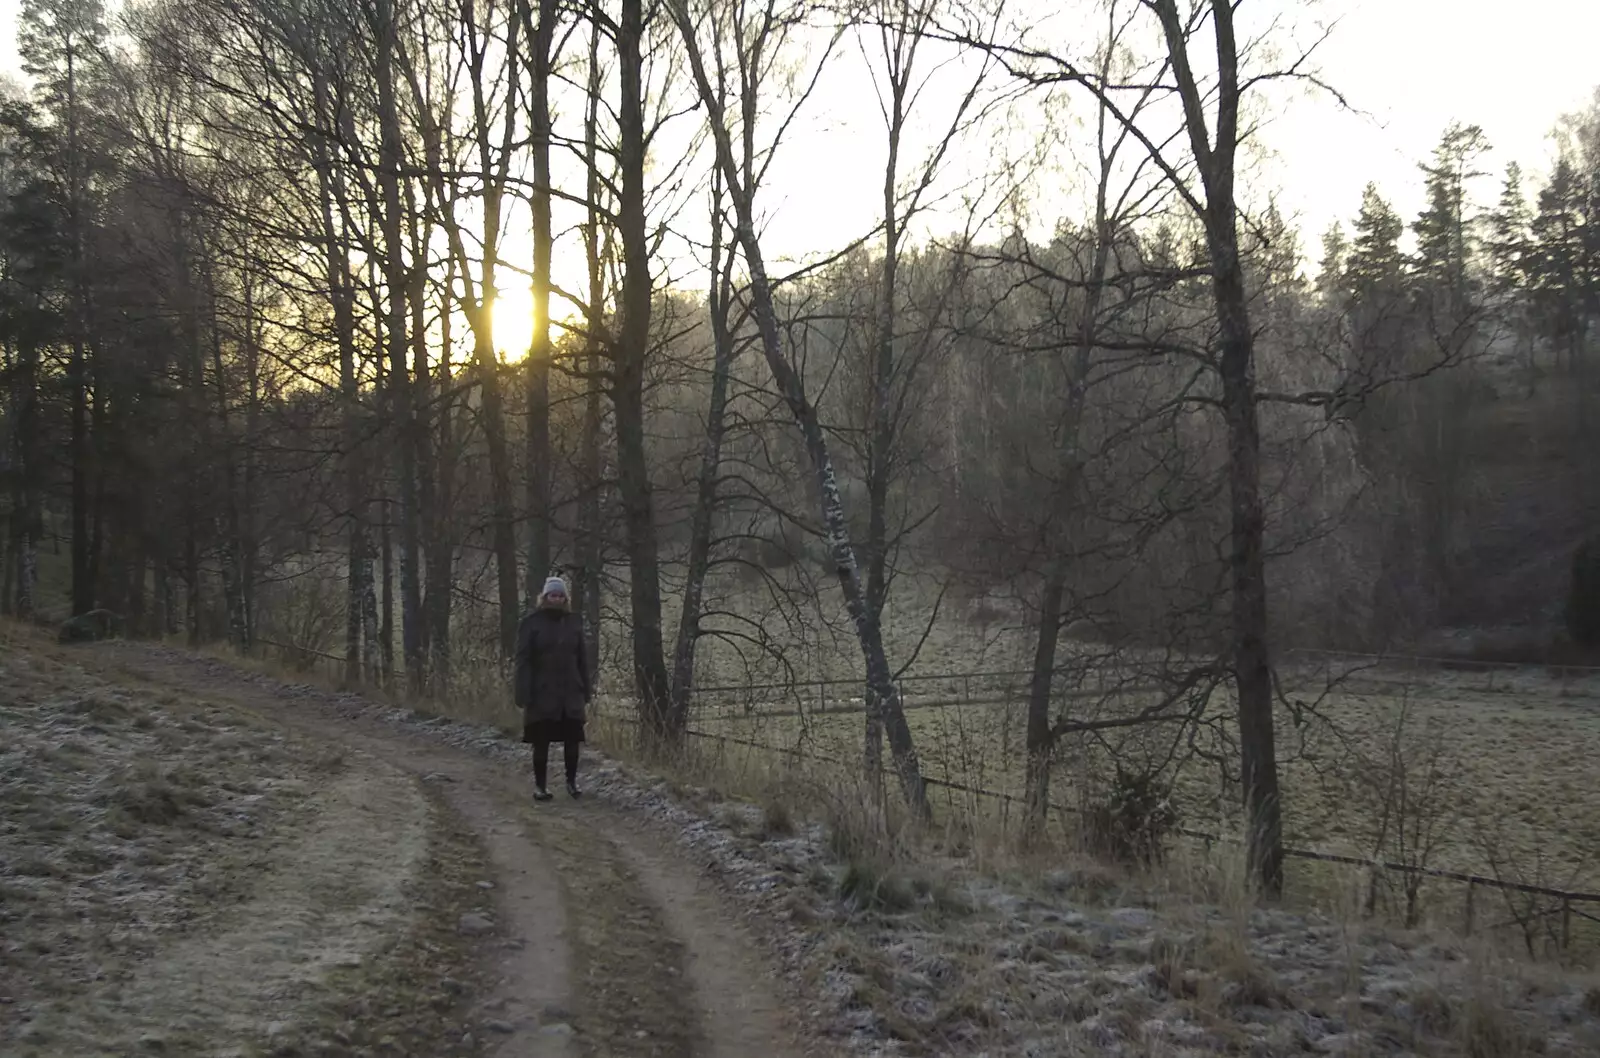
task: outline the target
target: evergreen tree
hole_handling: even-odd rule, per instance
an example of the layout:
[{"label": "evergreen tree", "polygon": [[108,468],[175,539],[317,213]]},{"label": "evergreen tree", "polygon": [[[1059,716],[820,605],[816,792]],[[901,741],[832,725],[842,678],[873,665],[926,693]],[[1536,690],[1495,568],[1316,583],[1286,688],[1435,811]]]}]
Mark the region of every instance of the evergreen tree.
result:
[{"label": "evergreen tree", "polygon": [[50,140],[27,104],[0,104],[0,348],[4,355],[4,431],[6,449],[0,456],[8,507],[6,558],[0,611],[27,618],[34,616],[38,573],[37,556],[44,536],[43,503],[51,431],[43,413],[46,351],[60,342],[62,327],[64,222],[58,187],[42,165]]},{"label": "evergreen tree", "polygon": [[1586,245],[1592,237],[1587,215],[1587,189],[1570,157],[1560,157],[1548,184],[1539,192],[1538,211],[1532,223],[1533,240],[1529,266],[1534,314],[1541,334],[1567,359],[1569,369],[1577,370],[1585,322],[1584,309],[1593,288],[1593,269]]},{"label": "evergreen tree", "polygon": [[1317,290],[1326,303],[1337,305],[1342,304],[1346,297],[1346,264],[1350,251],[1350,246],[1341,224],[1335,221],[1322,236],[1323,255],[1318,269]]},{"label": "evergreen tree", "polygon": [[1489,284],[1491,292],[1502,298],[1514,293],[1526,284],[1530,267],[1532,244],[1531,233],[1532,223],[1522,185],[1521,167],[1513,161],[1508,165],[1498,204],[1489,219],[1489,233],[1486,246],[1489,268]]},{"label": "evergreen tree", "polygon": [[92,224],[91,179],[96,166],[91,163],[87,131],[92,115],[90,90],[106,32],[100,0],[23,0],[17,32],[18,48],[24,70],[34,78],[35,93],[43,111],[53,120],[54,153],[53,166],[64,206],[70,292],[65,341],[68,350],[67,383],[70,389],[70,435],[72,572],[71,605],[74,616],[96,607],[100,529],[92,510],[94,493],[93,442],[90,425],[94,387],[90,245]]},{"label": "evergreen tree", "polygon": [[1468,192],[1470,181],[1485,174],[1477,168],[1478,159],[1490,149],[1480,127],[1452,124],[1445,132],[1435,150],[1432,163],[1421,166],[1426,178],[1427,205],[1412,226],[1417,238],[1416,272],[1426,294],[1442,295],[1453,319],[1467,310],[1473,294],[1470,271],[1475,245]]},{"label": "evergreen tree", "polygon": [[103,3],[99,0],[23,0],[17,27],[17,46],[23,69],[33,80],[36,95],[41,105],[58,117],[79,107],[84,97],[84,74],[98,62],[106,34]]},{"label": "evergreen tree", "polygon": [[1533,337],[1529,307],[1529,285],[1534,264],[1531,216],[1523,190],[1521,167],[1514,162],[1508,165],[1499,201],[1489,218],[1486,252],[1488,266],[1487,289],[1492,304],[1510,330],[1516,357],[1524,368],[1528,395],[1532,395],[1537,387],[1538,374],[1537,353]]},{"label": "evergreen tree", "polygon": [[1359,214],[1354,225],[1355,236],[1349,251],[1345,273],[1345,281],[1353,299],[1358,302],[1367,301],[1385,290],[1393,290],[1404,278],[1405,261],[1398,244],[1404,228],[1401,218],[1382,197],[1374,184],[1369,183],[1364,190]]}]

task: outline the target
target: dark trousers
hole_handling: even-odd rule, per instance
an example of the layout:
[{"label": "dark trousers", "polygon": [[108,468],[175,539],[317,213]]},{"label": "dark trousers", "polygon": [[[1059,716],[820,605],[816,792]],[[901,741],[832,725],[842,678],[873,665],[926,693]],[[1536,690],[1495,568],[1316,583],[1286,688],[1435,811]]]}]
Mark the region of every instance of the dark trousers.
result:
[{"label": "dark trousers", "polygon": [[[550,740],[536,737],[533,742],[533,765],[536,784],[541,790],[547,786]],[[564,762],[566,778],[569,784],[574,783],[577,775],[581,742],[574,739],[564,741]]]}]

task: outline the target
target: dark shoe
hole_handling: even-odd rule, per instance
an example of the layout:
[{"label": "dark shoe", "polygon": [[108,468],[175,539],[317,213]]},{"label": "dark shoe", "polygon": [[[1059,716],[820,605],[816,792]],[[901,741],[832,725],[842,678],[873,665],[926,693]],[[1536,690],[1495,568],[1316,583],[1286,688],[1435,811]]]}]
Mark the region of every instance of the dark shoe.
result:
[{"label": "dark shoe", "polygon": [[537,787],[534,796],[534,800],[538,802],[546,802],[552,800],[552,794],[546,789],[542,787]]},{"label": "dark shoe", "polygon": [[567,791],[572,799],[579,799],[582,795],[574,780],[567,783]]}]

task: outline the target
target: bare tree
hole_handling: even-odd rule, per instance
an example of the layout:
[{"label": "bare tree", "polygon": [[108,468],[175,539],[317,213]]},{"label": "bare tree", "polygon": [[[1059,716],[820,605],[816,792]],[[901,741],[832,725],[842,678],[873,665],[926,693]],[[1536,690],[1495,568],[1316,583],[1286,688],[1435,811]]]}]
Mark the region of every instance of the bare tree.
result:
[{"label": "bare tree", "polygon": [[657,738],[668,737],[670,687],[664,651],[657,529],[646,450],[644,394],[646,366],[650,350],[653,293],[645,179],[646,139],[643,47],[647,30],[646,10],[642,0],[621,0],[620,17],[615,29],[619,65],[618,144],[620,174],[617,215],[623,265],[619,327],[613,355],[612,400],[615,411],[618,482],[627,535],[633,674],[645,731]]},{"label": "bare tree", "polygon": [[[926,75],[918,61],[939,8],[939,0],[879,0],[870,8],[869,25],[876,30],[883,69],[873,68],[887,144],[882,191],[882,255],[880,260],[878,301],[869,360],[865,473],[868,509],[865,592],[867,609],[879,624],[890,589],[890,556],[906,535],[904,526],[890,534],[890,484],[908,469],[903,435],[913,403],[911,394],[930,358],[926,334],[921,342],[900,333],[898,305],[903,296],[900,267],[906,231],[926,206],[944,161],[961,134],[986,112],[979,99],[993,63],[981,50],[979,67],[926,156],[907,166],[903,154],[913,110],[935,75],[947,70],[947,63],[935,63]],[[868,708],[865,737],[869,763],[881,760],[882,709]],[[868,763],[875,773],[882,765]],[[997,21],[1004,6],[997,6]]]},{"label": "bare tree", "polygon": [[[422,444],[417,426],[407,331],[407,293],[412,287],[405,262],[405,218],[401,183],[404,158],[401,122],[395,90],[399,28],[393,0],[374,0],[372,29],[378,43],[374,73],[377,82],[380,131],[379,177],[387,305],[383,331],[387,344],[391,412],[399,443],[399,466],[402,620],[403,649],[408,687],[412,694],[420,694],[424,686],[425,663],[422,642],[421,554],[418,515],[417,478]],[[386,648],[393,642],[386,636]]]},{"label": "bare tree", "polygon": [[[1158,89],[1180,103],[1183,123],[1174,137],[1155,131],[1129,111],[1125,99],[1145,88],[1102,77],[1092,64],[1025,43],[991,48],[1014,74],[1032,84],[1074,84],[1088,91],[1146,152],[1200,226],[1206,246],[1216,320],[1215,352],[1193,349],[1215,374],[1220,393],[1215,402],[1227,431],[1230,528],[1231,669],[1237,697],[1242,789],[1246,808],[1249,864],[1265,893],[1282,891],[1282,832],[1273,715],[1273,683],[1269,652],[1264,512],[1261,485],[1261,441],[1254,374],[1255,349],[1244,263],[1239,244],[1239,209],[1235,182],[1239,150],[1251,131],[1248,123],[1241,125],[1241,104],[1249,90],[1275,78],[1304,76],[1296,64],[1277,74],[1242,70],[1235,26],[1236,4],[1222,0],[1195,0],[1180,12],[1177,0],[1138,0],[1165,45],[1167,65]],[[967,33],[949,35],[974,47],[989,47]],[[1200,72],[1199,59],[1215,66],[1210,79]],[[1200,50],[1209,35],[1211,56]]]},{"label": "bare tree", "polygon": [[736,351],[732,314],[734,252],[723,243],[727,229],[721,173],[713,172],[710,202],[711,230],[707,303],[713,353],[711,388],[705,419],[703,448],[696,482],[681,612],[673,656],[669,729],[678,732],[686,730],[693,686],[696,648],[702,630],[701,626],[706,580],[711,568],[713,537],[729,404],[729,392]]},{"label": "bare tree", "polygon": [[558,7],[556,0],[538,0],[536,7],[525,0],[518,0],[524,36],[531,43],[529,116],[533,185],[531,194],[533,251],[531,284],[533,329],[526,367],[528,374],[526,452],[528,546],[525,593],[530,607],[538,596],[551,565],[550,521],[551,488],[550,403],[552,259],[553,255],[551,150],[552,126],[550,91]]},{"label": "bare tree", "polygon": [[[699,98],[706,110],[717,161],[732,210],[735,234],[749,279],[749,298],[764,355],[776,386],[800,430],[816,483],[832,563],[865,660],[869,708],[880,714],[904,794],[916,810],[927,811],[926,791],[914,745],[884,648],[881,624],[869,609],[827,435],[801,378],[784,347],[756,224],[754,199],[765,164],[758,165],[752,151],[763,88],[787,36],[803,24],[804,11],[780,6],[775,1],[755,10],[737,4],[724,19],[692,13],[685,0],[677,0],[669,7],[681,35]],[[716,70],[709,70],[700,34],[703,28],[714,35]],[[737,77],[733,106],[726,105],[715,84],[730,76]],[[820,65],[797,95],[796,109],[807,99],[822,69]],[[743,151],[734,149],[735,130],[742,136]],[[865,764],[871,769],[875,763],[870,753]],[[737,107],[737,126],[731,115]]]},{"label": "bare tree", "polygon": [[[523,20],[510,9],[491,4],[481,10],[472,4],[458,8],[461,76],[467,82],[469,126],[461,147],[470,156],[457,160],[449,124],[453,101],[431,99],[418,64],[405,50],[396,55],[407,81],[423,144],[425,179],[454,264],[457,289],[451,290],[473,336],[473,365],[482,399],[483,424],[491,479],[493,549],[496,559],[501,657],[509,657],[521,611],[513,473],[500,365],[494,334],[494,306],[498,291],[505,208],[512,183],[519,110],[516,105],[522,73],[519,41]],[[466,230],[455,209],[469,181],[481,215],[476,262],[469,250]]]}]

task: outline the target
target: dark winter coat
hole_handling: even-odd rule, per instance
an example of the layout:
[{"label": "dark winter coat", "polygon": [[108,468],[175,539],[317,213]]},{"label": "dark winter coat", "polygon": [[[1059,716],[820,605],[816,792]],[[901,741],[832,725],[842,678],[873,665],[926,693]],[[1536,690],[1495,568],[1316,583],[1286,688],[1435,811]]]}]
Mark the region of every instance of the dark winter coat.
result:
[{"label": "dark winter coat", "polygon": [[542,722],[585,721],[587,704],[591,696],[591,682],[581,616],[563,609],[544,607],[524,616],[519,624],[515,654],[514,689],[516,705],[523,710],[524,726]]}]

